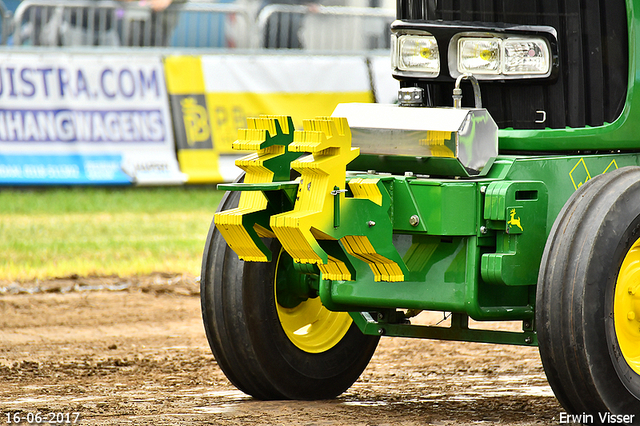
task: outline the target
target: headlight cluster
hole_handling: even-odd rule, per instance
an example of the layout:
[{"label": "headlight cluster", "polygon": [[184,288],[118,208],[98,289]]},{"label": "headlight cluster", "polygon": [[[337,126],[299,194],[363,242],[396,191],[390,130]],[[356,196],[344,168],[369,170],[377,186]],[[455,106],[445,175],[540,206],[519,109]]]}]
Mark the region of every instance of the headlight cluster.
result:
[{"label": "headlight cluster", "polygon": [[436,36],[428,34],[393,34],[392,39],[392,66],[399,75],[434,78],[439,76],[441,71],[441,59],[447,56],[450,77],[456,78],[460,75],[470,73],[481,79],[543,78],[550,76],[552,69],[552,53],[548,42],[544,37],[523,35],[511,36],[502,34],[478,35],[464,33],[450,38],[446,55],[441,54]]}]

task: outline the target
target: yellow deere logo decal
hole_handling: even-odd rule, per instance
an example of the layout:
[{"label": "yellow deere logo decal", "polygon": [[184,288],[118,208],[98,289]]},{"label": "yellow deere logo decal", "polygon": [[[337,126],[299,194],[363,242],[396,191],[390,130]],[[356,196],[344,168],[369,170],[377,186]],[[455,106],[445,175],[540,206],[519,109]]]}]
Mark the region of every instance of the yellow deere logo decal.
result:
[{"label": "yellow deere logo decal", "polygon": [[521,225],[521,221],[520,217],[516,218],[516,210],[517,209],[514,208],[510,209],[510,218],[507,222],[510,231],[512,227],[517,227],[522,233],[523,229]]},{"label": "yellow deere logo decal", "polygon": [[189,97],[184,99],[180,102],[182,109],[185,131],[188,145],[191,146],[198,142],[203,142],[208,140],[210,136],[210,127],[208,121],[206,108],[200,105],[198,105],[196,99]]}]

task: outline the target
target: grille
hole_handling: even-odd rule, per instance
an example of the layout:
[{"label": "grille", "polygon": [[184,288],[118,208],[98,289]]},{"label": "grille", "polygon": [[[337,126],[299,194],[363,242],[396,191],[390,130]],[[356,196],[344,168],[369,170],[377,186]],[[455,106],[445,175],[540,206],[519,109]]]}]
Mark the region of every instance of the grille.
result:
[{"label": "grille", "polygon": [[[597,126],[614,121],[622,111],[627,93],[628,59],[627,15],[625,0],[529,0],[525,1],[505,0],[398,0],[398,20],[435,20],[551,26],[558,31],[559,78],[554,83],[513,81],[509,82],[481,82],[483,105],[487,108],[500,128],[531,129],[548,127],[553,128]],[[452,83],[437,83],[425,84],[435,105],[451,105]],[[543,116],[536,111],[545,111],[546,123],[535,123]],[[472,95],[465,93],[465,99],[472,99]]]}]

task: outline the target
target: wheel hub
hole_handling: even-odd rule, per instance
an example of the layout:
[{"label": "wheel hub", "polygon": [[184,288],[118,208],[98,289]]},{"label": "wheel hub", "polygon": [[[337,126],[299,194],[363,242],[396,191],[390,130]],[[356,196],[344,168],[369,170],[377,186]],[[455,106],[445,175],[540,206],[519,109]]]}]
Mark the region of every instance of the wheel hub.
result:
[{"label": "wheel hub", "polygon": [[615,330],[622,354],[631,369],[640,375],[640,238],[633,245],[627,254],[620,269],[614,295],[614,316]]},{"label": "wheel hub", "polygon": [[349,314],[345,312],[332,312],[324,307],[314,288],[311,280],[294,268],[293,259],[282,249],[277,260],[275,281],[276,307],[278,316],[282,327],[289,340],[298,348],[309,353],[322,353],[332,348],[340,342],[351,326],[352,320]]}]

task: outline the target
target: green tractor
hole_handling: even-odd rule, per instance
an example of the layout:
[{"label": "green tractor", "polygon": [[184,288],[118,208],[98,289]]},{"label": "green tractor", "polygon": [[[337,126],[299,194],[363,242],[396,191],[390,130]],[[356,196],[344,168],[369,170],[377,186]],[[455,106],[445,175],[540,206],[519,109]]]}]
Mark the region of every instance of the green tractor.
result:
[{"label": "green tractor", "polygon": [[[255,152],[236,162],[246,172],[238,182],[219,186],[227,191],[209,232],[203,260],[201,297],[204,323],[211,348],[220,367],[235,386],[258,399],[323,399],[335,397],[351,386],[367,365],[382,335],[532,346],[538,346],[550,385],[568,414],[607,413],[606,419],[640,425],[640,125],[640,97],[635,93],[640,57],[640,0],[577,1],[536,0],[531,2],[451,0],[398,0],[397,19],[392,25],[392,73],[400,82],[399,105],[340,104],[332,115],[305,121],[302,130],[295,131],[290,118],[267,116],[249,120],[248,129],[240,130],[236,148]],[[412,318],[422,310],[452,313],[450,328],[412,324]],[[468,321],[521,321],[522,332],[470,329]]]}]

